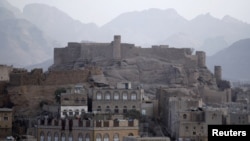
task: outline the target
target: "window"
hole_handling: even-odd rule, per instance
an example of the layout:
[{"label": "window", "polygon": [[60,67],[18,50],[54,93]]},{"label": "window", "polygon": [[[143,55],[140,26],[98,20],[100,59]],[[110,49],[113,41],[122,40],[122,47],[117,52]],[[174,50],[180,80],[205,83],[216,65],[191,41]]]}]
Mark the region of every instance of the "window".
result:
[{"label": "window", "polygon": [[133,93],[131,95],[131,100],[136,100],[136,95],[137,94]]},{"label": "window", "polygon": [[50,132],[48,132],[47,137],[47,141],[51,141],[51,136]]},{"label": "window", "polygon": [[8,121],[8,117],[4,117],[4,121]]},{"label": "window", "polygon": [[106,134],[104,136],[104,141],[109,141],[109,136],[110,135]]},{"label": "window", "polygon": [[123,113],[127,113],[127,106],[124,106],[123,111]]},{"label": "window", "polygon": [[101,100],[102,98],[102,97],[101,93],[97,93],[97,100]]},{"label": "window", "polygon": [[81,114],[84,114],[85,112],[85,110],[83,108],[81,111]]},{"label": "window", "polygon": [[85,98],[82,98],[81,101],[83,103],[86,101]]},{"label": "window", "polygon": [[73,141],[73,138],[72,133],[70,133],[68,139],[68,141]]},{"label": "window", "polygon": [[97,111],[101,111],[101,106],[98,106],[97,109]]},{"label": "window", "polygon": [[123,93],[123,100],[127,100],[128,96],[127,98],[127,93]]},{"label": "window", "polygon": [[216,118],[217,115],[214,113],[213,112],[212,119]]},{"label": "window", "polygon": [[79,115],[79,111],[78,108],[75,112],[75,115]]},{"label": "window", "polygon": [[105,100],[110,100],[110,93],[106,93],[105,96]]},{"label": "window", "polygon": [[40,141],[44,141],[44,133],[42,131],[40,134]]},{"label": "window", "polygon": [[85,141],[90,141],[90,135],[88,134],[86,134]]},{"label": "window", "polygon": [[116,133],[113,138],[114,141],[119,141],[119,135]]},{"label": "window", "polygon": [[134,136],[133,133],[129,133],[128,136]]},{"label": "window", "polygon": [[79,133],[78,137],[78,141],[83,141],[83,137],[81,133]]},{"label": "window", "polygon": [[118,106],[115,106],[114,113],[119,113],[119,110]]},{"label": "window", "polygon": [[76,103],[79,103],[79,99],[77,97],[75,100]]},{"label": "window", "polygon": [[68,115],[73,116],[73,112],[70,108],[69,113],[70,114]]},{"label": "window", "polygon": [[63,115],[67,116],[65,115],[67,115],[67,110],[63,110]]},{"label": "window", "polygon": [[110,112],[110,107],[108,106],[106,106],[106,112]]},{"label": "window", "polygon": [[114,100],[119,100],[119,93],[115,92],[117,93],[114,93]]},{"label": "window", "polygon": [[96,141],[101,141],[101,136],[102,135],[98,134],[96,136]]},{"label": "window", "polygon": [[135,107],[133,104],[132,109],[136,110],[136,105]]},{"label": "window", "polygon": [[54,135],[54,141],[58,141],[58,134],[57,131]]},{"label": "window", "polygon": [[65,141],[65,134],[63,133],[62,132],[61,141]]},{"label": "window", "polygon": [[187,133],[189,127],[187,125],[185,128]]},{"label": "window", "polygon": [[185,114],[183,114],[183,119],[186,119],[187,117],[187,115]]}]

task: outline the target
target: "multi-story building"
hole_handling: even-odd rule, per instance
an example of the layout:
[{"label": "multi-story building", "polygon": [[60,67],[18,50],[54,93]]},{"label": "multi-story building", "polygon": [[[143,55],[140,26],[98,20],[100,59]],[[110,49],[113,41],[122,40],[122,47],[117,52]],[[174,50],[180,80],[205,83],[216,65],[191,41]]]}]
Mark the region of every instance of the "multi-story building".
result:
[{"label": "multi-story building", "polygon": [[140,111],[141,111],[141,105],[143,94],[144,94],[143,89],[140,88],[134,89],[131,88],[131,83],[129,82],[125,83],[118,83],[116,88],[94,88],[91,93],[92,95],[92,111],[101,112],[108,112],[117,114],[121,114],[125,113],[129,110],[134,109]]},{"label": "multi-story building", "polygon": [[[69,90],[65,93],[61,94],[61,107],[60,105],[61,118],[56,119],[46,116],[38,120],[37,133],[37,137],[38,141],[76,141],[74,140],[83,141],[121,141],[124,136],[139,136],[139,123],[137,119],[126,119],[121,116],[116,114],[122,113],[126,113],[127,110],[132,109],[140,110],[140,105],[142,93],[140,89],[133,90],[130,85],[126,83],[125,85],[119,85],[117,89],[84,89],[84,87],[80,85],[76,85],[74,88]],[[99,109],[93,112],[88,112],[88,97],[90,94],[92,97],[92,102],[94,109],[99,108]],[[118,105],[123,107],[128,106],[125,108],[121,111],[113,105]],[[96,105],[107,108],[103,110]]]},{"label": "multi-story building", "polygon": [[138,136],[139,131],[138,120],[131,120],[119,119],[107,118],[99,119],[97,118],[101,115],[95,115],[90,118],[86,119],[46,119],[40,120],[38,121],[37,132],[38,134],[37,141],[77,141],[121,141],[124,136]]},{"label": "multi-story building", "polygon": [[131,136],[127,136],[123,138],[123,141],[170,141],[170,138],[168,137],[141,137],[137,136],[139,137]]},{"label": "multi-story building", "polygon": [[182,140],[205,141],[209,140],[208,139],[208,125],[213,124],[221,125],[222,124],[223,114],[223,109],[217,108],[198,108],[196,109],[188,110],[179,112],[176,124],[176,134],[175,138],[176,138],[181,141]]},{"label": "multi-story building", "polygon": [[0,138],[1,138],[12,135],[12,109],[6,108],[0,108]]},{"label": "multi-story building", "polygon": [[61,94],[61,97],[60,102],[61,100],[60,112],[61,118],[65,118],[67,116],[73,117],[74,116],[79,116],[82,114],[87,112],[88,110],[88,101],[87,90],[81,85],[75,85],[73,88],[67,89],[67,92]]}]

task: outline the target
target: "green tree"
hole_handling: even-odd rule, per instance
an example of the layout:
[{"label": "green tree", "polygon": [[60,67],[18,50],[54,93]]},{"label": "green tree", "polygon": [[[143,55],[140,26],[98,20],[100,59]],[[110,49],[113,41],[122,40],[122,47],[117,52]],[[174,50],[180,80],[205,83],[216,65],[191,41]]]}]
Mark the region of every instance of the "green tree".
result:
[{"label": "green tree", "polygon": [[59,88],[55,91],[54,96],[55,94],[55,99],[57,103],[62,104],[60,103],[61,93],[65,93],[66,91],[66,89],[64,88]]}]

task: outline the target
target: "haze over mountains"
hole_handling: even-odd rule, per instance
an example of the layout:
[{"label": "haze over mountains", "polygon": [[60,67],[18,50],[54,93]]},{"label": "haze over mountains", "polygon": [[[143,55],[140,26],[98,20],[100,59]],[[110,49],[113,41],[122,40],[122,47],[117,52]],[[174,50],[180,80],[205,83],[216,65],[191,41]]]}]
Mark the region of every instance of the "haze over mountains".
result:
[{"label": "haze over mountains", "polygon": [[[207,60],[209,68],[218,60],[224,60],[221,58],[224,54],[219,55],[215,54],[221,50],[226,51],[233,47],[240,52],[246,52],[247,48],[250,44],[244,41],[244,50],[237,44],[233,43],[250,37],[250,24],[242,22],[228,15],[225,16],[221,19],[216,18],[209,14],[200,15],[190,21],[180,15],[173,9],[159,10],[161,9],[150,9],[142,11],[135,11],[122,14],[99,28],[95,23],[83,23],[70,17],[65,13],[56,8],[42,4],[32,4],[25,6],[22,12],[10,5],[5,0],[1,0],[0,3],[0,36],[1,44],[0,63],[5,64],[19,64],[23,66],[40,63],[49,59],[53,58],[53,47],[65,47],[68,42],[84,42],[88,41],[99,42],[110,42],[114,35],[118,34],[122,36],[122,42],[132,43],[139,46],[146,47],[152,47],[150,45],[167,44],[173,47],[187,47],[205,51],[208,57]],[[223,72],[227,70],[238,72],[241,70],[233,70],[239,63],[235,62],[227,67],[223,68]],[[238,56],[245,60],[244,56],[239,54],[228,56],[230,58]],[[223,76],[229,78],[230,74],[225,73]],[[211,58],[216,58],[215,61],[210,61]],[[222,67],[225,62],[221,62]],[[250,68],[245,68],[246,70],[250,70]],[[243,76],[235,76],[243,78]],[[46,63],[50,64],[48,60]]]},{"label": "haze over mountains", "polygon": [[10,5],[5,1],[0,1],[0,40],[1,44],[0,63],[3,64],[7,64],[11,65],[20,66],[31,64],[44,61],[48,59],[52,54],[52,46],[49,45],[49,39],[43,35],[43,32],[33,24],[27,20],[23,18],[20,11],[14,7]]}]

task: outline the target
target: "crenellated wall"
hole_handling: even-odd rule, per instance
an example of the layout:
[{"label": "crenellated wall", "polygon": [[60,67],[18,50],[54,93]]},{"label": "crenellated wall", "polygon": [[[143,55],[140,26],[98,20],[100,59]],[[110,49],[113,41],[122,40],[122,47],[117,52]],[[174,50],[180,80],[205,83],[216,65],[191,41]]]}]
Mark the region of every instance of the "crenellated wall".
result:
[{"label": "crenellated wall", "polygon": [[30,72],[26,71],[14,71],[10,73],[10,85],[14,86],[29,85],[59,85],[70,84],[83,83],[88,81],[88,76],[89,78],[90,74],[100,74],[102,73],[100,69],[98,68],[92,67],[92,68],[81,70],[74,70],[54,71],[50,71],[44,74],[42,69],[35,69]]},{"label": "crenellated wall", "polygon": [[115,35],[114,40],[110,43],[68,43],[67,47],[63,48],[54,48],[54,67],[63,66],[73,65],[78,63],[87,64],[90,62],[94,62],[100,60],[120,60],[137,57],[139,56],[144,57],[157,58],[172,63],[182,64],[186,64],[189,66],[193,66],[195,65],[199,67],[206,67],[206,62],[205,58],[206,58],[205,52],[199,51],[196,52],[196,55],[192,55],[192,48],[171,48],[166,45],[152,46],[152,48],[145,48],[137,47],[133,44],[121,43],[121,35]]}]

